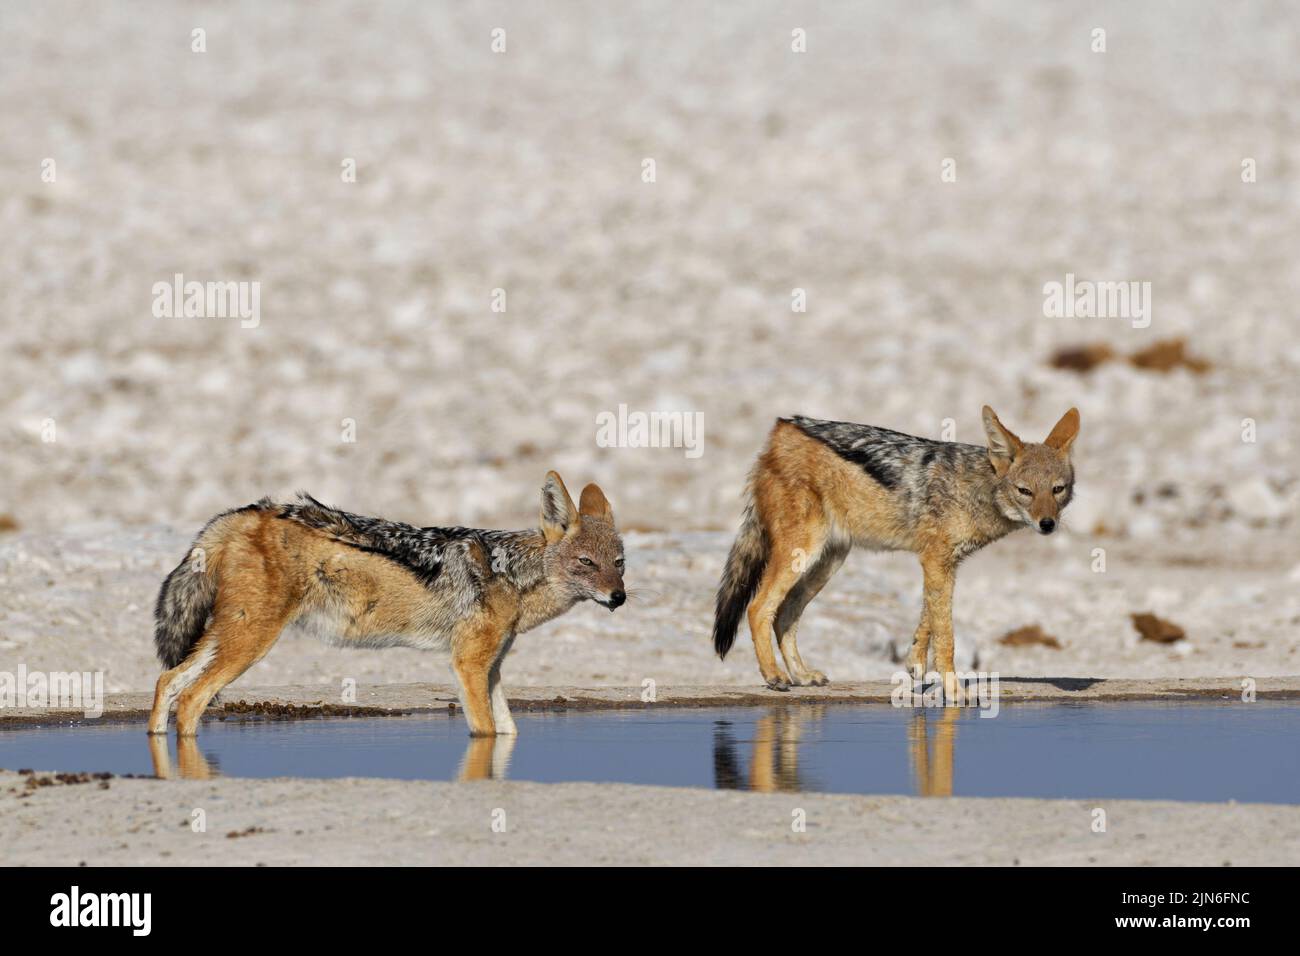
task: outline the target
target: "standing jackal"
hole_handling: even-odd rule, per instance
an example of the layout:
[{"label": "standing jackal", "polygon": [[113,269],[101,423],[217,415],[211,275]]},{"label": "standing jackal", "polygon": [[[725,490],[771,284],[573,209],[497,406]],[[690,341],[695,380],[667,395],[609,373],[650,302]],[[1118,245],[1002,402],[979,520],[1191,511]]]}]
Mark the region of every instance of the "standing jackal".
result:
[{"label": "standing jackal", "polygon": [[590,599],[612,610],[624,604],[623,549],[608,500],[596,484],[587,485],[576,508],[559,475],[551,471],[543,487],[540,529],[520,531],[492,531],[456,527],[424,528],[338,511],[302,494],[295,503],[276,503],[268,499],[217,516],[199,533],[190,556],[166,578],[157,600],[155,644],[166,670],[158,680],[148,732],[165,734],[170,705],[177,700],[177,734],[192,736],[210,699],[265,655],[285,628],[292,625],[339,644],[363,647],[402,646],[449,651],[472,736],[516,733],[501,681],[501,664],[515,637]]},{"label": "standing jackal", "polygon": [[[919,680],[927,671],[929,643],[934,640],[936,669],[943,674],[945,697],[960,698],[953,663],[952,596],[957,566],[963,558],[1023,525],[1049,535],[1072,496],[1074,477],[1069,451],[1081,425],[1077,408],[1068,410],[1042,444],[1021,442],[986,405],[982,412],[988,447],[924,439],[872,426],[795,417],[778,420],[750,476],[742,527],[731,549],[718,590],[713,638],[715,650],[723,658],[733,645],[741,614],[746,610],[760,670],[768,687],[783,692],[791,685],[826,685],[828,677],[804,664],[795,642],[799,618],[856,544],[874,550],[906,550],[918,554],[924,575],[924,606],[908,658],[908,667]],[[790,676],[776,662],[771,646],[775,637]]]}]

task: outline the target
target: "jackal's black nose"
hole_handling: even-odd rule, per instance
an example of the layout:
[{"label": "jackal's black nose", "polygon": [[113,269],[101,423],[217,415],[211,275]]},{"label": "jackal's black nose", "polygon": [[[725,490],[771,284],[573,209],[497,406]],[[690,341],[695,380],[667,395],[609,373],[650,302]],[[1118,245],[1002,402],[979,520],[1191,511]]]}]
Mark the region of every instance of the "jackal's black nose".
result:
[{"label": "jackal's black nose", "polygon": [[609,597],[609,605],[612,609],[623,605],[626,600],[626,593],[622,590],[614,590]]},{"label": "jackal's black nose", "polygon": [[1050,518],[1042,518],[1039,523],[1039,527],[1042,533],[1049,534],[1054,530],[1056,523],[1054,519]]}]

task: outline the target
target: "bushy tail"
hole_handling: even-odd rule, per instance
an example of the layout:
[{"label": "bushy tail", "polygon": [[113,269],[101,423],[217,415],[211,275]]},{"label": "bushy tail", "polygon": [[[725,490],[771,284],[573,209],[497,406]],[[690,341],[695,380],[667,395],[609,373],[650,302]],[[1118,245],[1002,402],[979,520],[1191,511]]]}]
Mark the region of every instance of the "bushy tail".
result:
[{"label": "bushy tail", "polygon": [[741,618],[757,590],[768,560],[769,543],[756,510],[751,491],[739,532],[731,548],[717,592],[713,641],[716,652],[723,659],[732,647]]},{"label": "bushy tail", "polygon": [[207,620],[215,601],[217,588],[215,579],[208,570],[198,570],[192,557],[182,562],[166,578],[160,590],[155,609],[155,643],[158,657],[167,669],[175,668],[185,659],[203,634]]},{"label": "bushy tail", "polygon": [[167,669],[175,668],[186,658],[202,636],[217,596],[217,566],[219,562],[222,538],[230,521],[243,514],[276,508],[268,498],[256,503],[217,515],[200,531],[188,556],[166,578],[160,590],[155,607],[155,643],[158,657]]}]

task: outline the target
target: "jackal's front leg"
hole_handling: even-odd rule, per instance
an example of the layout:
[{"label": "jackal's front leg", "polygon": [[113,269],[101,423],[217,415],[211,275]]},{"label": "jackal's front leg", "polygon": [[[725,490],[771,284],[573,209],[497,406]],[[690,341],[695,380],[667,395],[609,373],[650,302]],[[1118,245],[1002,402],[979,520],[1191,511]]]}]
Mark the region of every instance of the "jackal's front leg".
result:
[{"label": "jackal's front leg", "polygon": [[504,637],[499,628],[492,626],[491,622],[477,622],[463,627],[452,639],[452,666],[461,687],[461,700],[472,736],[493,736],[498,732],[493,708],[491,676],[494,664],[498,659]]},{"label": "jackal's front leg", "polygon": [[[926,631],[926,642],[933,639],[935,651],[935,668],[942,677],[945,703],[961,703],[961,689],[957,682],[954,665],[954,638],[952,620],[952,602],[956,569],[947,556],[937,557],[922,555],[921,559],[924,575],[924,605],[921,624],[918,628],[917,641],[921,638],[922,630]],[[909,657],[909,665],[914,665],[918,645],[914,642],[913,650]],[[919,666],[924,672],[925,654],[924,648],[920,653]]]},{"label": "jackal's front leg", "polygon": [[502,663],[513,642],[513,637],[503,641],[497,657],[489,671],[489,687],[490,705],[497,735],[517,735],[517,728],[510,711],[508,702],[501,679],[501,669]]},{"label": "jackal's front leg", "polygon": [[458,661],[453,658],[453,669],[460,684],[461,691],[460,695],[462,706],[465,712],[471,736],[493,736],[496,732],[490,701],[488,671],[487,667],[477,667],[473,661]]}]

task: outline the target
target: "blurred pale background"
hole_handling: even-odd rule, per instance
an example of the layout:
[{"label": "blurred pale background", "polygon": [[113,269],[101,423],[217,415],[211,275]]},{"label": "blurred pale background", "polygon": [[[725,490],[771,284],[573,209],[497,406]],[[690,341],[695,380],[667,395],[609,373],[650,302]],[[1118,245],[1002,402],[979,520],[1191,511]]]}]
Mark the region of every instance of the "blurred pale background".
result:
[{"label": "blurred pale background", "polygon": [[[0,507],[25,528],[56,528],[87,520],[191,522],[265,494],[305,487],[328,502],[423,523],[519,523],[530,518],[544,470],[604,483],[623,521],[650,529],[731,528],[745,472],[774,417],[792,412],[874,423],[935,437],[950,417],[960,440],[979,441],[978,408],[987,401],[1027,437],[1038,438],[1071,403],[1083,409],[1077,529],[1170,535],[1208,521],[1240,526],[1288,521],[1296,501],[1300,170],[1300,63],[1285,4],[953,4],[920,11],[912,4],[312,3],[137,6],[57,3],[3,5],[0,35],[0,219],[7,242],[0,269],[6,459]],[[1070,272],[1082,279],[1150,281],[1154,321],[1142,330],[1121,318],[1045,319],[1042,286]],[[703,413],[704,453],[696,460],[677,449],[597,448],[595,416],[618,407]],[[154,318],[151,287],[181,272],[188,280],[261,282],[261,326],[220,318]],[[1048,367],[1054,349],[1103,341],[1125,354],[1172,336],[1213,363],[1209,374],[1144,372],[1116,362],[1085,376]],[[1244,417],[1257,420],[1258,442],[1240,440]],[[1257,160],[1257,182],[1242,183],[1242,159]],[[206,30],[206,53],[190,52],[193,28]],[[807,312],[791,311],[793,288],[807,290]],[[806,30],[807,53],[791,52],[793,29]],[[492,289],[506,290],[507,312],[491,311]],[[1106,29],[1106,53],[1092,52],[1094,27]],[[941,182],[943,159],[954,158],[957,182]],[[342,182],[344,159],[356,159],[357,182]],[[344,418],[356,421],[356,443],[341,441]],[[656,182],[641,181],[644,158],[656,160]],[[496,27],[506,30],[506,53],[490,49]],[[44,159],[56,160],[56,182],[41,181]],[[57,441],[41,442],[45,420],[55,420]]]}]

